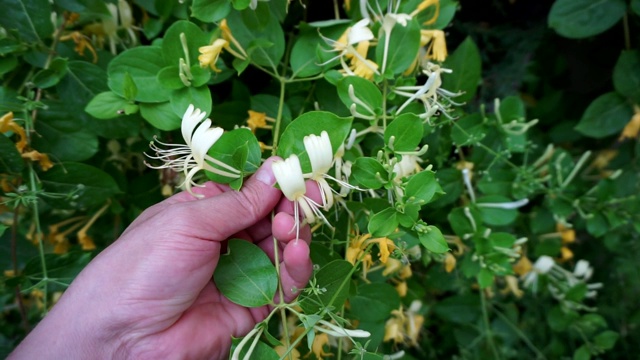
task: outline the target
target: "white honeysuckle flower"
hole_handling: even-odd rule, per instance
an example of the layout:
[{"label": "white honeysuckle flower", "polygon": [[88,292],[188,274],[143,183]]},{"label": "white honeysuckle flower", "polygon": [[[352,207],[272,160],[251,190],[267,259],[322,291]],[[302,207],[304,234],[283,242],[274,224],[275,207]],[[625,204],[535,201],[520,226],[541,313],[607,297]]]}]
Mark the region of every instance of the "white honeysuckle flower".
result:
[{"label": "white honeysuckle flower", "polygon": [[549,256],[544,255],[539,257],[537,261],[534,263],[534,267],[535,271],[541,274],[547,274],[554,267],[555,263],[554,259]]},{"label": "white honeysuckle flower", "polygon": [[362,19],[354,24],[348,34],[347,39],[348,45],[353,45],[363,41],[369,41],[374,39],[374,35],[372,31],[368,27],[370,23],[369,19]]},{"label": "white honeysuckle flower", "polygon": [[498,208],[503,209],[517,209],[528,204],[529,202],[530,201],[526,198],[519,200],[510,202],[496,203],[477,203],[477,206],[482,207]]},{"label": "white honeysuckle flower", "polygon": [[305,218],[308,223],[313,223],[318,218],[322,219],[328,226],[329,224],[326,218],[320,210],[321,205],[306,196],[306,187],[299,159],[294,153],[286,159],[272,162],[272,169],[277,182],[286,198],[294,203],[294,214],[296,234],[296,239],[299,238],[300,217],[299,208],[302,208]]},{"label": "white honeysuckle flower", "polygon": [[401,160],[395,164],[392,171],[396,174],[395,177],[396,180],[400,180],[404,177],[410,176],[416,172],[421,168],[419,164],[422,160],[421,158],[415,155],[403,155]]},{"label": "white honeysuckle flower", "polygon": [[327,178],[339,184],[343,188],[354,189],[361,190],[358,188],[349,184],[341,179],[332,176],[327,173],[333,166],[334,162],[338,163],[339,159],[341,160],[344,150],[337,152],[335,158],[332,146],[328,133],[323,130],[320,136],[313,134],[304,137],[303,142],[307,153],[309,157],[313,173],[304,175],[317,182],[321,192],[322,200],[322,205],[325,210],[329,210],[333,205],[334,199],[334,193],[339,194],[328,185]]},{"label": "white honeysuckle flower", "polygon": [[524,276],[524,286],[532,288],[534,292],[537,291],[537,286],[539,275],[544,274],[548,274],[554,267],[556,265],[554,259],[549,256],[543,255],[538,258],[535,263],[531,271]]},{"label": "white honeysuckle flower", "polygon": [[[149,147],[155,152],[155,156],[146,154],[149,158],[162,161],[162,165],[156,166],[146,165],[155,169],[164,169],[168,168],[178,172],[183,171],[185,178],[183,184],[188,192],[196,196],[191,190],[191,186],[200,186],[193,179],[196,173],[202,170],[208,171],[225,177],[240,178],[240,171],[214,158],[207,154],[209,150],[222,135],[225,130],[217,127],[211,127],[212,123],[210,119],[203,120],[207,114],[190,104],[183,116],[181,124],[181,132],[186,144],[173,144],[161,142],[155,136]],[[214,167],[212,163],[224,169]],[[159,147],[156,142],[161,145],[166,148]]]},{"label": "white honeysuckle flower", "polygon": [[382,67],[381,69],[383,73],[385,72],[387,63],[389,48],[390,43],[391,33],[396,23],[398,23],[405,28],[412,17],[407,14],[402,14],[388,13],[384,16],[381,29],[386,35],[384,41],[384,45]]},{"label": "white honeysuckle flower", "polygon": [[364,330],[357,329],[353,330],[340,327],[329,322],[324,320],[319,320],[318,323],[327,327],[314,326],[314,329],[318,331],[326,333],[335,337],[365,338],[370,337],[370,333]]},{"label": "white honeysuckle flower", "polygon": [[573,272],[574,276],[587,280],[590,278],[593,272],[593,268],[590,267],[588,261],[582,259],[577,262]]},{"label": "white honeysuckle flower", "polygon": [[[433,109],[437,109],[446,116],[449,117],[448,113],[450,105],[454,105],[458,106],[463,104],[453,102],[451,98],[461,95],[461,93],[455,93],[441,88],[442,84],[441,73],[450,73],[453,71],[432,63],[428,63],[427,68],[422,72],[429,77],[423,86],[398,86],[392,90],[397,94],[409,98],[398,108],[397,113],[399,113],[414,100],[419,100],[423,103],[428,114],[434,114]],[[440,98],[447,100],[447,103],[442,103]]]}]

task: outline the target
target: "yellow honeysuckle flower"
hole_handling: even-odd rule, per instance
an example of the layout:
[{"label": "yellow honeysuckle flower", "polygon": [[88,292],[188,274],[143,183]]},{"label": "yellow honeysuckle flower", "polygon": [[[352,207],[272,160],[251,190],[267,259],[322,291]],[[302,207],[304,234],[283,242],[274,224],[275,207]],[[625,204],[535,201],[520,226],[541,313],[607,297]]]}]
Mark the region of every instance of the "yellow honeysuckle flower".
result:
[{"label": "yellow honeysuckle flower", "polygon": [[404,280],[410,278],[412,275],[411,265],[410,264],[406,264],[400,271],[398,274],[399,278]]},{"label": "yellow honeysuckle flower", "polygon": [[74,40],[75,45],[74,51],[78,54],[84,57],[84,52],[88,49],[91,54],[93,58],[92,62],[96,63],[98,59],[97,53],[90,42],[88,37],[78,31],[75,31],[68,34],[60,37],[60,41]]},{"label": "yellow honeysuckle flower", "polygon": [[417,15],[422,11],[430,7],[435,5],[435,12],[433,16],[429,19],[424,22],[423,25],[428,25],[432,24],[436,22],[439,15],[439,11],[440,7],[439,0],[423,0],[410,15],[413,17]]},{"label": "yellow honeysuckle flower", "polygon": [[370,243],[377,243],[380,251],[379,256],[380,261],[384,264],[387,262],[391,253],[395,248],[395,243],[391,239],[385,238],[378,238],[369,240]]},{"label": "yellow honeysuckle flower", "polygon": [[301,359],[301,355],[299,351],[298,350],[294,348],[285,356],[286,351],[287,353],[287,349],[286,347],[282,345],[277,345],[279,346],[274,347],[274,349],[281,359],[292,360],[299,360]]},{"label": "yellow honeysuckle flower", "polygon": [[455,257],[452,253],[448,252],[447,252],[445,256],[445,262],[444,260],[445,268],[446,273],[450,273],[455,269],[457,261]]},{"label": "yellow honeysuckle flower", "polygon": [[434,60],[439,62],[443,62],[446,58],[448,54],[446,45],[445,34],[442,30],[421,30],[421,45],[424,46],[429,45],[427,49],[426,55],[429,60]]},{"label": "yellow honeysuckle flower", "polygon": [[24,129],[14,121],[14,117],[13,112],[9,112],[0,117],[0,133],[5,133],[9,131],[12,131],[19,136],[19,140],[16,143],[16,147],[20,153],[22,153],[27,144],[27,139],[26,134]]},{"label": "yellow honeysuckle flower", "polygon": [[254,134],[258,128],[266,129],[271,129],[272,127],[271,125],[267,125],[267,122],[273,122],[276,120],[267,116],[266,113],[262,112],[252,111],[254,110],[248,110],[249,117],[246,121],[249,128]]},{"label": "yellow honeysuckle flower", "polygon": [[561,262],[565,262],[571,260],[574,256],[573,252],[566,246],[562,246],[560,250],[560,254],[561,253],[559,261]]},{"label": "yellow honeysuckle flower", "polygon": [[[230,53],[237,58],[244,60],[248,58],[248,56],[246,52],[242,46],[233,35],[231,30],[228,24],[226,19],[224,19],[220,22],[219,27],[221,31],[223,39],[229,42],[225,45],[225,49]],[[233,49],[230,44],[233,44],[237,49]]]},{"label": "yellow honeysuckle flower", "polygon": [[385,326],[385,331],[383,339],[383,342],[393,341],[395,345],[404,342],[404,329],[405,317],[401,310],[392,310],[392,317],[386,321]]},{"label": "yellow honeysuckle flower", "polygon": [[560,235],[563,244],[566,244],[575,242],[575,230],[567,227],[560,223],[557,223],[556,228],[557,231]]},{"label": "yellow honeysuckle flower", "polygon": [[228,46],[228,41],[224,39],[217,39],[210,45],[201,47],[198,49],[200,53],[198,57],[199,62],[201,67],[204,68],[208,66],[215,72],[221,72],[221,70],[216,67],[216,63],[223,49]]},{"label": "yellow honeysuckle flower", "polygon": [[511,275],[508,275],[504,277],[505,282],[507,286],[501,291],[502,294],[506,294],[511,293],[518,298],[520,298],[523,296],[524,292],[519,288],[518,284],[518,280],[516,277]]},{"label": "yellow honeysuckle flower", "polygon": [[389,258],[385,264],[385,268],[382,273],[383,277],[384,276],[398,272],[403,266],[402,261],[398,260],[399,259]]},{"label": "yellow honeysuckle flower", "polygon": [[406,281],[400,281],[395,287],[395,288],[398,293],[400,297],[405,297],[407,293],[408,289],[408,287]]},{"label": "yellow honeysuckle flower", "polygon": [[623,130],[619,138],[620,141],[627,139],[633,139],[637,138],[640,131],[640,106],[634,104],[634,114],[631,119],[626,125]]},{"label": "yellow honeysuckle flower", "polygon": [[325,352],[324,350],[324,346],[329,344],[329,335],[325,333],[317,333],[314,338],[312,345],[312,349],[311,350],[318,359],[322,359],[328,356],[333,356],[333,353]]},{"label": "yellow honeysuckle flower", "polygon": [[375,73],[377,72],[378,66],[376,63],[371,60],[367,59],[364,62],[357,58],[353,58],[351,61],[351,65],[349,68],[350,72],[347,72],[351,75],[357,76],[363,78],[367,80],[372,80]]},{"label": "yellow honeysuckle flower", "polygon": [[528,273],[532,270],[533,266],[531,262],[526,256],[522,256],[512,267],[513,270],[517,275],[522,276],[526,275]]},{"label": "yellow honeysuckle flower", "polygon": [[48,155],[44,154],[41,153],[35,150],[25,152],[21,154],[22,158],[24,159],[28,159],[32,161],[38,161],[43,171],[47,171],[49,169],[53,167],[53,163],[49,159]]}]

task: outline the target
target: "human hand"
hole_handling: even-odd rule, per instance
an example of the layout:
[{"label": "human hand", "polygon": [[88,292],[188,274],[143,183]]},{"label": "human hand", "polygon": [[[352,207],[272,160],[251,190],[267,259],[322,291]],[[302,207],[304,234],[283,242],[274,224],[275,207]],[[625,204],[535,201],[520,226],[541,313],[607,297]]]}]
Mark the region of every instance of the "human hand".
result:
[{"label": "human hand", "polygon": [[[292,206],[273,185],[274,181],[270,158],[245,184],[240,192],[230,191],[228,187],[210,183],[193,191],[204,196],[199,200],[184,191],[144,211],[125,231],[120,238],[96,257],[79,275],[45,319],[32,332],[9,358],[43,358],[50,354],[52,358],[130,358],[134,359],[227,358],[232,338],[243,336],[268,315],[269,307],[247,308],[232,303],[222,296],[211,279],[218,262],[224,241],[231,237],[238,237],[254,242],[273,259],[273,236],[279,241],[281,280],[286,301],[292,301],[296,295],[292,290],[305,287],[312,271],[309,251],[310,231],[307,225],[301,229],[301,241],[294,241]],[[275,208],[277,213],[271,221],[271,212]]]}]

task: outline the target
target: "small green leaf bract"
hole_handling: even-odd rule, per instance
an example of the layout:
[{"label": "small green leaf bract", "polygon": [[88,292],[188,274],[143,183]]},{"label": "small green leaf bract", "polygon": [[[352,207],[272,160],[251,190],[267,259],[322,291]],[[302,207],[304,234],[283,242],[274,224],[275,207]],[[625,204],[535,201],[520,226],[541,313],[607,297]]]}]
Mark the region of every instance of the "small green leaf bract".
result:
[{"label": "small green leaf bract", "polygon": [[227,299],[239,305],[249,307],[257,307],[272,303],[278,284],[277,274],[275,268],[264,251],[255,245],[247,241],[239,239],[231,239],[228,243],[229,252],[222,256],[214,273],[214,280],[218,288]]}]

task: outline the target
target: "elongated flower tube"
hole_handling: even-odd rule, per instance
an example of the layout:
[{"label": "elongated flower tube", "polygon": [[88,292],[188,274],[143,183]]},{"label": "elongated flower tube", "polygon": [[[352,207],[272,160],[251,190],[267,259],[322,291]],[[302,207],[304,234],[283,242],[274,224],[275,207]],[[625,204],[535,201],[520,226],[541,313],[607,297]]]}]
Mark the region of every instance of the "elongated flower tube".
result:
[{"label": "elongated flower tube", "polygon": [[[181,132],[186,144],[176,144],[164,143],[154,138],[149,147],[155,152],[155,156],[146,154],[149,158],[162,161],[163,165],[155,166],[147,164],[150,168],[159,169],[169,168],[177,172],[182,171],[185,176],[184,184],[187,191],[197,197],[191,190],[191,186],[200,186],[192,180],[199,170],[209,171],[226,177],[237,178],[241,176],[239,170],[216,159],[207,154],[209,150],[224,132],[222,128],[211,127],[212,123],[210,119],[203,120],[207,114],[190,104],[182,119]],[[211,163],[224,169],[215,168]],[[167,148],[159,147],[156,142],[161,145]]]},{"label": "elongated flower tube", "polygon": [[274,161],[272,164],[272,169],[277,182],[286,198],[294,203],[294,212],[296,235],[297,240],[299,237],[300,217],[299,208],[302,208],[305,218],[308,223],[314,223],[317,217],[321,219],[327,224],[329,224],[326,218],[319,209],[322,206],[306,196],[306,187],[299,159],[294,153],[286,159],[281,161]]}]

